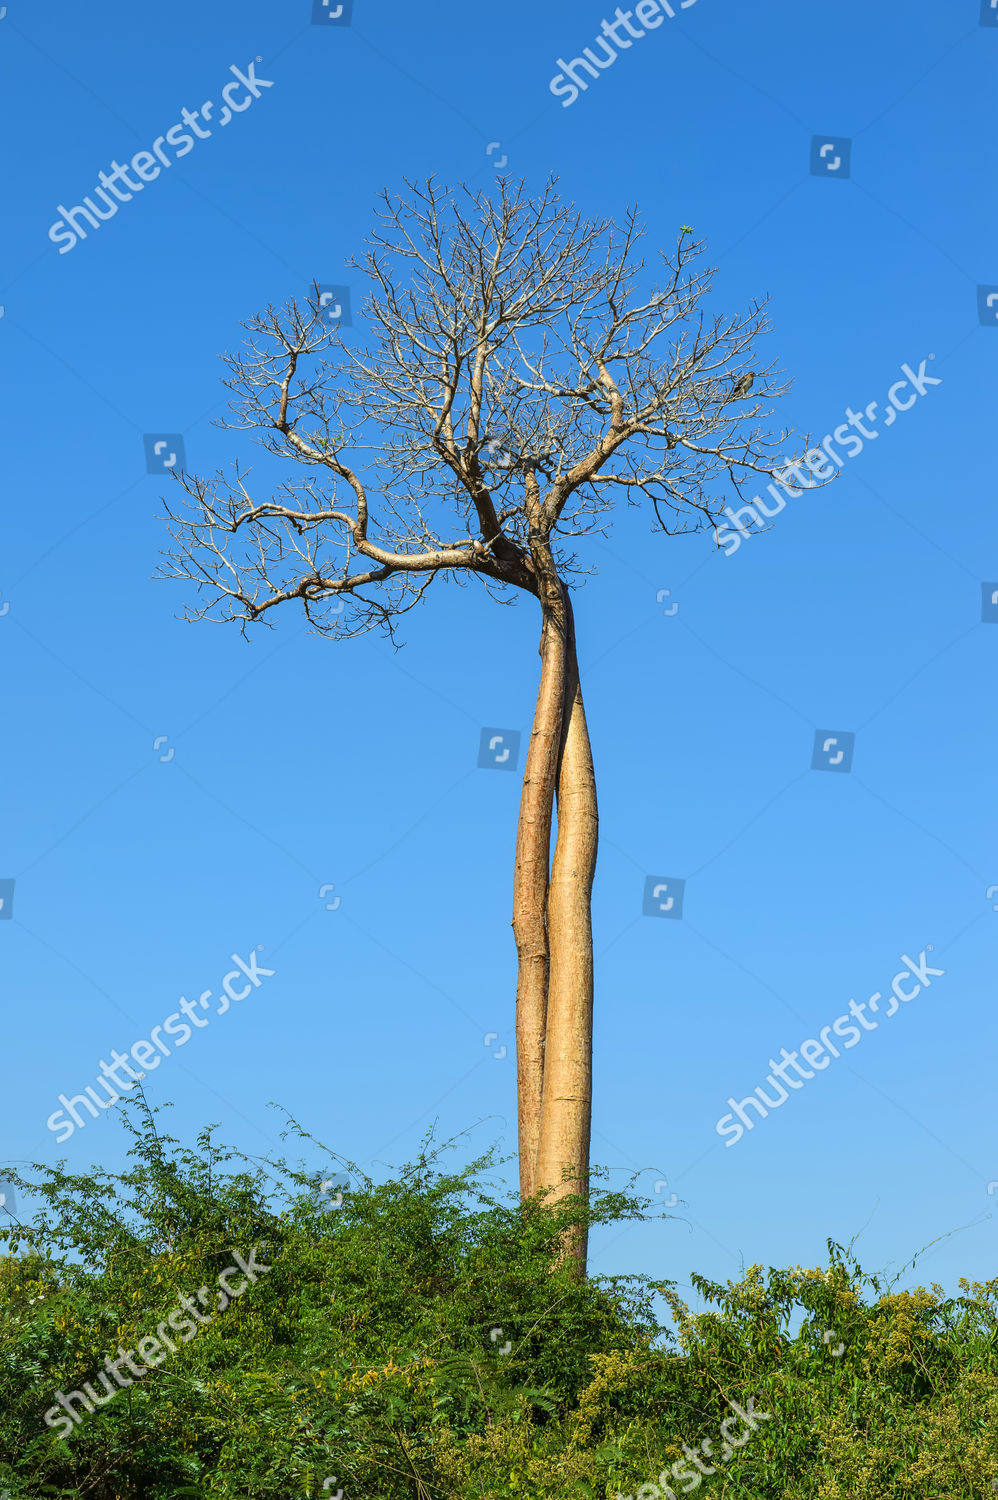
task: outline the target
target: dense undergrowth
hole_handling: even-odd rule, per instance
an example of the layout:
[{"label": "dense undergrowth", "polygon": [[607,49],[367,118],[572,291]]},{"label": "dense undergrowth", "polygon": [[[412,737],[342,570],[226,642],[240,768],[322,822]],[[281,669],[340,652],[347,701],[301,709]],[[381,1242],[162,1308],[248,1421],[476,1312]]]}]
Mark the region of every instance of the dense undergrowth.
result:
[{"label": "dense undergrowth", "polygon": [[[640,1199],[602,1191],[587,1212],[578,1203],[526,1212],[488,1188],[488,1159],[449,1175],[430,1152],[391,1182],[376,1184],[354,1172],[342,1201],[287,1164],[257,1168],[203,1134],[191,1150],[164,1136],[148,1111],[133,1120],[132,1166],[120,1174],[39,1169],[22,1183],[46,1205],[0,1260],[0,1497],[81,1496],[101,1500],[172,1500],[183,1495],[244,1500],[547,1497],[702,1495],[763,1500],[993,1499],[998,1465],[998,1279],[946,1298],[940,1288],[901,1292],[867,1274],[835,1244],[823,1269],[750,1270],[738,1284],[693,1280],[708,1310],[692,1313],[668,1286],[642,1278],[578,1280],[555,1263],[557,1238],[571,1218],[607,1225],[643,1213]],[[60,1392],[81,1420],[61,1422]],[[96,1379],[116,1358],[121,1379]]]}]

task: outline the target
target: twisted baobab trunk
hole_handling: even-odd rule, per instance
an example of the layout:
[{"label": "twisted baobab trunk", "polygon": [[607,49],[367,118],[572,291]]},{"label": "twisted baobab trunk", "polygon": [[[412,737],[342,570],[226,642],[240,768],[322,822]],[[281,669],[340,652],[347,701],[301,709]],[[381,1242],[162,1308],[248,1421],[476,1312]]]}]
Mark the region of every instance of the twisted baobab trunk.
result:
[{"label": "twisted baobab trunk", "polygon": [[544,624],[540,649],[542,665],[539,691],[525,768],[516,845],[513,927],[518,953],[516,1028],[519,1158],[521,1195],[526,1199],[534,1194],[540,1138],[549,965],[547,910],[552,815],[563,720],[565,668],[564,636],[550,618]]},{"label": "twisted baobab trunk", "polygon": [[[547,593],[541,644],[541,680],[525,774],[518,833],[514,923],[520,961],[518,991],[517,1028],[521,1195],[548,1188],[552,1203],[571,1192],[587,1196],[591,1129],[593,976],[591,897],[597,850],[598,811],[592,757],[580,685],[572,609],[566,590],[557,580],[557,594]],[[580,1230],[566,1248],[585,1270],[586,1234]],[[557,840],[550,868],[550,835],[555,795],[557,799]]]},{"label": "twisted baobab trunk", "polygon": [[[537,1169],[538,1185],[551,1188],[553,1201],[571,1192],[588,1197],[591,1125],[594,983],[591,910],[591,897],[598,847],[598,810],[592,756],[580,684],[572,618],[569,603],[566,687],[566,717],[557,784],[558,831],[548,895],[548,931],[550,955],[540,1148]],[[571,1247],[584,1270],[586,1254],[586,1233],[580,1230]]]},{"label": "twisted baobab trunk", "polygon": [[515,856],[513,926],[518,955],[516,1030],[520,1195],[526,1199],[536,1192],[540,1131],[549,968],[547,913],[552,817],[563,729],[566,676],[566,640],[564,596],[547,549],[535,545],[535,561],[542,575],[539,589],[542,611],[540,684],[523,779]]}]

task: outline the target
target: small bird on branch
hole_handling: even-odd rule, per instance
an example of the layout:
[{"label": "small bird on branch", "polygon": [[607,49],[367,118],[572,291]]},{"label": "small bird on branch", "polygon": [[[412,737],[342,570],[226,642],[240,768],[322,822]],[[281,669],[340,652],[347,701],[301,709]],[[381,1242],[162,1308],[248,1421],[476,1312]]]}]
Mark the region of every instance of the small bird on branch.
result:
[{"label": "small bird on branch", "polygon": [[756,372],[750,371],[744,374],[735,381],[732,392],[732,396],[736,398],[746,396],[752,389]]}]

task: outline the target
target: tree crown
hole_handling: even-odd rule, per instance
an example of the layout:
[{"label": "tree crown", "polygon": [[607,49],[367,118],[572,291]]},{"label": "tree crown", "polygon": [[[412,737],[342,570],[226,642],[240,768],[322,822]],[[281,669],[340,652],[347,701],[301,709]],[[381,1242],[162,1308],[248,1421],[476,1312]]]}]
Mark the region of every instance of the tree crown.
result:
[{"label": "tree crown", "polygon": [[513,588],[538,593],[542,553],[562,576],[583,570],[565,543],[605,528],[616,497],[651,505],[655,526],[672,533],[718,526],[724,502],[717,489],[773,470],[775,452],[789,435],[767,431],[765,403],[783,392],[772,369],[746,370],[766,323],[764,301],[740,316],[708,315],[703,305],[714,275],[702,262],[703,244],[683,225],[672,254],[662,254],[662,284],[647,291],[636,209],[622,223],[587,219],[559,198],[552,181],[537,199],[504,179],[495,193],[409,184],[406,199],[386,193],[366,253],[351,264],[368,278],[366,346],[352,348],[318,302],[271,307],[245,324],[250,336],[239,353],[226,356],[232,414],[219,425],[252,432],[271,454],[306,470],[263,500],[250,492],[250,471],[237,460],[228,474],[178,476],[188,500],[166,506],[176,547],[168,575],[195,581],[201,600],[188,616],[265,622],[276,605],[298,599],[315,630],[341,636],[393,625],[440,575],[476,577],[498,594]]}]

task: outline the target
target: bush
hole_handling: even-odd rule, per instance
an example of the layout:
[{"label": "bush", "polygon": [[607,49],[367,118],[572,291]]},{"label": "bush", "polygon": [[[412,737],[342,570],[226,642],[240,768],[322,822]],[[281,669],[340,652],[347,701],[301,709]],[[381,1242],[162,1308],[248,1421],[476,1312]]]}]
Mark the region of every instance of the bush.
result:
[{"label": "bush", "polygon": [[[597,1191],[588,1210],[580,1201],[522,1206],[489,1190],[490,1156],[448,1174],[431,1148],[393,1181],[376,1185],[355,1170],[341,1204],[286,1161],[262,1167],[216,1145],[208,1129],[191,1150],[159,1132],[153,1112],[124,1117],[134,1137],[127,1171],[76,1176],[43,1167],[30,1186],[46,1205],[0,1263],[0,1493],[147,1500],[189,1496],[260,1500],[320,1497],[574,1497],[687,1493],[772,1500],[993,1497],[991,1475],[998,1471],[998,1282],[960,1286],[963,1296],[946,1299],[941,1288],[900,1292],[870,1276],[834,1244],[826,1268],[749,1273],[724,1286],[694,1277],[707,1310],[692,1314],[670,1286],[638,1277],[578,1280],[556,1253],[567,1226],[640,1217],[648,1204],[627,1194]],[[117,1384],[104,1365],[151,1337],[165,1357],[145,1374],[123,1363]],[[82,1391],[93,1408],[72,1425],[56,1397]],[[655,1318],[656,1293],[668,1308],[668,1327]]]}]

